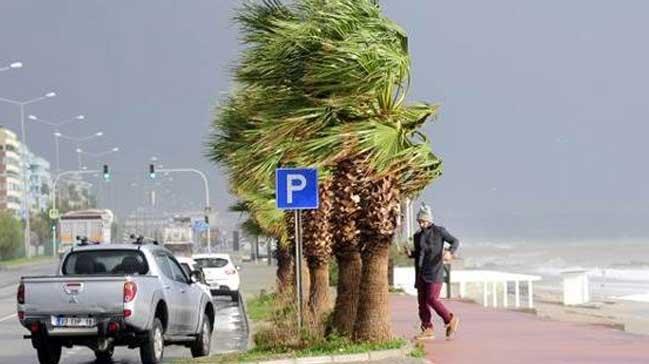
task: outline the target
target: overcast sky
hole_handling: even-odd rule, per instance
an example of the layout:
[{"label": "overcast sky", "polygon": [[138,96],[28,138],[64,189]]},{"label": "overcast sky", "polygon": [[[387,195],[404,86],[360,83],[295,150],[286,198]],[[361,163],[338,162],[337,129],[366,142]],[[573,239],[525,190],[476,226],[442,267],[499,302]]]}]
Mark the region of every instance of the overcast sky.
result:
[{"label": "overcast sky", "polygon": [[[500,0],[472,1],[384,0],[385,13],[408,30],[413,61],[412,99],[442,103],[441,117],[425,128],[445,166],[445,174],[426,191],[423,198],[432,205],[438,219],[459,235],[528,238],[557,235],[575,237],[621,236],[647,236],[649,212],[648,174],[646,167],[649,106],[647,99],[649,52],[646,46],[648,3],[642,0],[618,2],[601,0],[545,1]],[[123,213],[141,204],[148,160],[155,155],[165,167],[196,167],[209,172],[214,208],[223,212],[232,201],[218,169],[203,157],[205,139],[217,100],[230,88],[230,70],[240,50],[237,31],[230,18],[239,1],[221,0],[184,1],[4,0],[0,2],[0,65],[19,59],[26,65],[22,70],[0,73],[0,97],[29,100],[53,89],[60,96],[29,107],[28,113],[56,121],[84,113],[88,120],[66,126],[60,132],[78,137],[104,130],[105,137],[82,147],[94,153],[118,146],[122,150],[109,159],[114,173],[112,184],[101,192],[106,205]],[[201,183],[194,177],[178,177],[161,182],[188,205],[202,206]],[[54,161],[53,130],[29,121],[28,141],[33,150]],[[0,124],[19,129],[17,109],[0,103]],[[64,169],[76,166],[75,144],[65,143],[62,152]]]}]

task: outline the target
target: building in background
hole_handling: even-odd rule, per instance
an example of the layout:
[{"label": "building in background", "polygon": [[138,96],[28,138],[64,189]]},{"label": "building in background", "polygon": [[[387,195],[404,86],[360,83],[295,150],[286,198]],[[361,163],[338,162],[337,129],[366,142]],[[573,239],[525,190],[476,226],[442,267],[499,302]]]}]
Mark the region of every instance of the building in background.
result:
[{"label": "building in background", "polygon": [[24,195],[23,180],[23,174],[21,150],[22,146],[15,133],[8,129],[0,126],[0,210],[7,210],[12,212],[18,217],[22,217],[23,199]]},{"label": "building in background", "polygon": [[30,151],[27,151],[28,177],[30,191],[29,198],[30,207],[32,211],[47,212],[51,202],[52,176],[50,172],[50,163],[42,157],[35,155]]},{"label": "building in background", "polygon": [[[23,200],[25,196],[23,175],[26,169],[29,190],[28,197],[28,204],[31,210],[43,212],[47,210],[50,203],[52,179],[50,171],[50,163],[44,158],[36,155],[27,149],[23,155],[23,145],[14,132],[4,127],[0,127],[0,210],[8,210],[12,212],[19,218],[23,218]],[[24,165],[28,168],[23,169]]]}]

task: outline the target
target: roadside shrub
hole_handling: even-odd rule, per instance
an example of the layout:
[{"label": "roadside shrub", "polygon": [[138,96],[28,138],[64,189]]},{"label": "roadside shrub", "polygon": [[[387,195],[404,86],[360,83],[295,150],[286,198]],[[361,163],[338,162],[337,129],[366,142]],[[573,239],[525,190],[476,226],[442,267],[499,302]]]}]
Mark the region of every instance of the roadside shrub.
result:
[{"label": "roadside shrub", "polygon": [[12,259],[20,256],[21,251],[25,251],[22,249],[23,243],[23,230],[22,225],[13,215],[3,210],[0,214],[0,260]]},{"label": "roadside shrub", "polygon": [[253,337],[256,349],[272,352],[279,352],[296,351],[325,342],[325,328],[328,321],[326,317],[316,321],[311,315],[306,307],[304,308],[305,321],[302,330],[298,326],[297,307],[293,296],[289,294],[281,294],[275,293],[266,296],[258,301],[268,305],[270,309],[270,313],[263,322],[259,322],[256,326],[256,331]]}]

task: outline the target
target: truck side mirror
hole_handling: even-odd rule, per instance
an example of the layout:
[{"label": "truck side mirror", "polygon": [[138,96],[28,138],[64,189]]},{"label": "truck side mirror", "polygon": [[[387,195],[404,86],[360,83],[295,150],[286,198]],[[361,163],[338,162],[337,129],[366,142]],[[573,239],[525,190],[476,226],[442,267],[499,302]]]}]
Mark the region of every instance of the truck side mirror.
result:
[{"label": "truck side mirror", "polygon": [[204,281],[203,275],[201,271],[197,270],[193,271],[192,271],[190,275],[190,279],[192,283],[200,283]]}]

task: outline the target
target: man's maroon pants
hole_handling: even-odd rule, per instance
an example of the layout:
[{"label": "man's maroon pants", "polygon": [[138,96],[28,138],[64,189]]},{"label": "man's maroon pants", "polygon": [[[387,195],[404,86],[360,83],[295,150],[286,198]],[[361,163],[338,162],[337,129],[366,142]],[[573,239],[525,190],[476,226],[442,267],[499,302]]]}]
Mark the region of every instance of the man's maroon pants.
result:
[{"label": "man's maroon pants", "polygon": [[452,315],[442,303],[440,299],[440,294],[442,286],[442,282],[427,282],[421,279],[417,281],[419,312],[419,316],[422,324],[422,329],[433,328],[431,308],[442,318],[445,324],[447,324],[452,320]]}]

